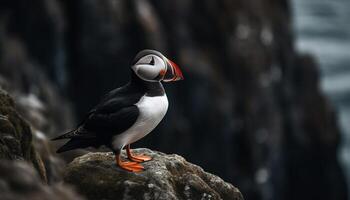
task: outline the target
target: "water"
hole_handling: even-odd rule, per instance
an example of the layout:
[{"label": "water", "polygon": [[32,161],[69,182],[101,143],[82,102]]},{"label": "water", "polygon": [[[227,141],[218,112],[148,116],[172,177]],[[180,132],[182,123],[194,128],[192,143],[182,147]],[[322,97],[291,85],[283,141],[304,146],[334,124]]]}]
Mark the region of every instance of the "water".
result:
[{"label": "water", "polygon": [[347,175],[348,183],[350,183],[350,93],[350,0],[292,0],[292,4],[294,15],[293,17],[294,21],[297,47],[298,51],[303,52],[311,53],[316,57],[321,69],[321,87],[325,94],[330,98],[333,105],[338,110],[339,123],[342,133],[342,144],[339,153],[339,158]]}]

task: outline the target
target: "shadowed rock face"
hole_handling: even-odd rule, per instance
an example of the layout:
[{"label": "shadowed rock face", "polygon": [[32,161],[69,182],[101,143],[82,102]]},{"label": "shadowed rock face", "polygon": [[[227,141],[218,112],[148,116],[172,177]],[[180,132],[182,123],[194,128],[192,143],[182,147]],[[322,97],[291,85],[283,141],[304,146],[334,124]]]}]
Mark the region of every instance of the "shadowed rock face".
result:
[{"label": "shadowed rock face", "polygon": [[0,165],[0,199],[5,200],[70,200],[82,200],[83,198],[77,195],[72,189],[65,186],[61,184],[59,185],[53,185],[51,186],[43,185],[35,170],[27,163],[22,161],[9,161],[1,160]]},{"label": "shadowed rock face", "polygon": [[[0,200],[35,200],[39,199],[46,200],[78,200],[83,199],[70,188],[61,184],[48,186],[46,182],[53,183],[48,180],[62,176],[59,173],[63,165],[62,161],[56,160],[50,151],[50,147],[44,137],[40,135],[41,140],[45,140],[39,142],[37,137],[33,140],[32,128],[27,123],[18,113],[14,101],[4,90],[0,89]],[[42,160],[41,155],[44,156]],[[36,144],[34,146],[34,140]]]},{"label": "shadowed rock face", "polygon": [[46,182],[46,171],[40,156],[34,148],[32,141],[32,133],[30,128],[28,124],[20,117],[15,108],[14,103],[12,99],[4,90],[0,89],[0,159],[15,160],[23,160],[27,161],[33,165],[37,171],[44,182]]},{"label": "shadowed rock face", "polygon": [[76,158],[73,162],[69,164],[65,171],[64,182],[74,185],[79,192],[92,200],[100,200],[104,199],[108,200],[117,199],[129,200],[136,199],[156,199],[165,200],[188,199],[202,199],[206,200],[210,199],[215,200],[223,199],[228,200],[244,200],[238,189],[216,176],[206,172],[201,168],[188,162],[182,157],[174,154],[170,155],[145,149],[137,149],[133,151],[138,154],[145,154],[153,157],[153,160],[141,164],[145,167],[145,171],[138,173],[134,173],[128,172],[119,168],[115,165],[114,156],[112,153],[89,153],[83,156]]}]

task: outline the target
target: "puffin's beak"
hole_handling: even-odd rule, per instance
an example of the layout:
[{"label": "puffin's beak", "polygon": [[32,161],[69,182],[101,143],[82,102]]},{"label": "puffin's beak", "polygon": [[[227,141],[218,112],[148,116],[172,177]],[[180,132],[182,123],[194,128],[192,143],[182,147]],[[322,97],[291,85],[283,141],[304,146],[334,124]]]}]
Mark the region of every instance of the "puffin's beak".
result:
[{"label": "puffin's beak", "polygon": [[167,70],[164,76],[163,82],[169,82],[174,81],[183,80],[184,78],[180,69],[177,64],[176,64],[172,61],[168,59],[167,60]]}]

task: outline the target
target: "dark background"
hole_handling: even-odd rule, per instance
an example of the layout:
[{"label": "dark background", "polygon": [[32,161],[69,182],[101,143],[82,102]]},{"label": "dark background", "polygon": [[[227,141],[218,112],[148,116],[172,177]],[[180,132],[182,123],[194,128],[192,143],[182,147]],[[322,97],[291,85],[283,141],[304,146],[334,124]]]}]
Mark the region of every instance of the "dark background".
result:
[{"label": "dark background", "polygon": [[[335,111],[320,89],[319,67],[313,56],[296,52],[291,6],[289,0],[164,0],[160,1],[152,0],[13,0],[0,2],[0,84],[15,97],[28,120],[48,137],[52,137],[70,129],[93,107],[106,92],[127,82],[130,74],[130,63],[138,51],[147,48],[159,50],[179,65],[185,76],[185,81],[165,85],[170,105],[168,114],[154,132],[133,146],[149,148],[167,153],[175,153],[232,183],[240,189],[246,199],[258,200],[269,199],[278,200],[301,199],[347,199],[347,189],[344,175],[337,158],[338,148],[341,140]],[[36,117],[35,112],[26,112],[29,108],[42,114]],[[73,156],[64,154],[66,161]]]}]

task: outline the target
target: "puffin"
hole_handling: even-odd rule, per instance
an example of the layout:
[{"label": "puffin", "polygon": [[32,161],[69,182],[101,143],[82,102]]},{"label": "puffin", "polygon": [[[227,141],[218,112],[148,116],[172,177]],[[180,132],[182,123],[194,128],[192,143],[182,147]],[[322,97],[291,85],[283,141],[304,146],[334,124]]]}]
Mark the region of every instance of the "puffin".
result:
[{"label": "puffin", "polygon": [[[88,112],[82,122],[77,125],[75,129],[53,139],[52,140],[70,139],[64,145],[57,149],[57,153],[65,152],[74,149],[92,147],[97,148],[101,146],[105,146],[114,152],[116,165],[125,170],[132,172],[140,172],[145,169],[140,163],[151,160],[151,157],[144,155],[136,155],[132,153],[130,145],[144,137],[152,131],[161,121],[165,115],[168,109],[168,100],[162,82],[171,82],[185,79],[184,78],[180,69],[175,63],[158,51],[146,49],[139,52],[135,57],[131,65],[131,77],[129,82],[123,86],[115,89],[106,94],[96,106]],[[121,158],[121,152],[124,147],[126,150],[127,156],[130,161],[123,161]]]}]

